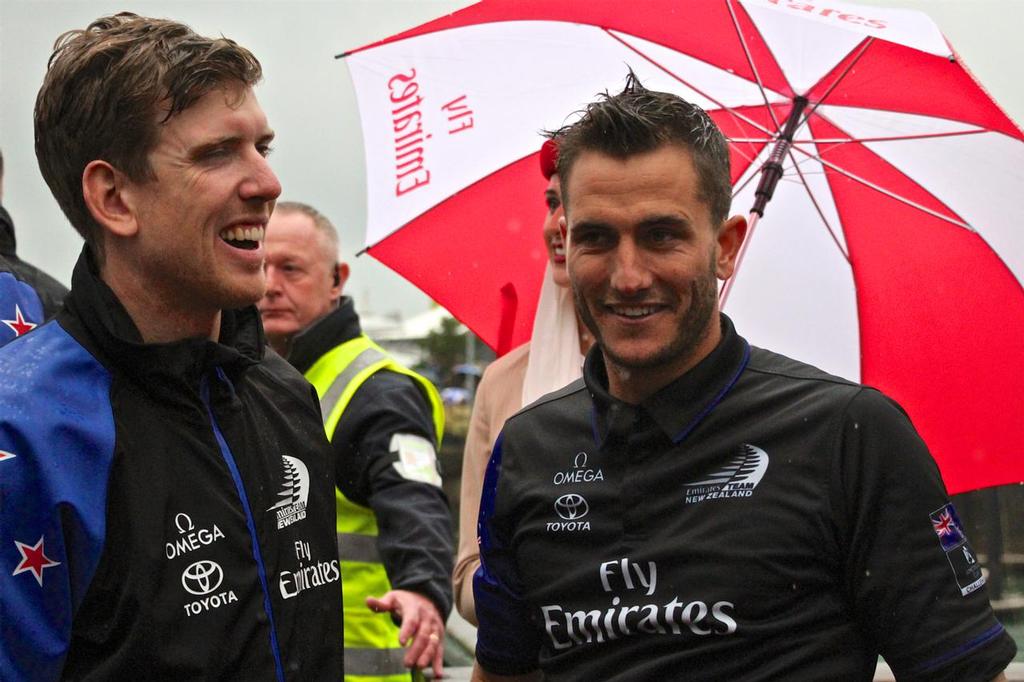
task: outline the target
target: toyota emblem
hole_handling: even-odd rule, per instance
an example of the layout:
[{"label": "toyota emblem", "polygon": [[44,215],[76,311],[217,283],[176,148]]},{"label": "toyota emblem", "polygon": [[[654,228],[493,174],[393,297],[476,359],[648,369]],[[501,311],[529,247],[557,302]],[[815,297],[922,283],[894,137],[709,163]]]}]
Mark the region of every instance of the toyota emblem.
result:
[{"label": "toyota emblem", "polygon": [[555,510],[562,519],[568,521],[580,518],[584,516],[588,513],[589,509],[587,502],[581,495],[575,493],[571,493],[558,497],[554,503]]},{"label": "toyota emblem", "polygon": [[211,593],[219,587],[223,579],[223,572],[219,564],[209,560],[200,560],[187,567],[182,574],[181,581],[184,588],[190,593],[197,596],[201,596]]}]

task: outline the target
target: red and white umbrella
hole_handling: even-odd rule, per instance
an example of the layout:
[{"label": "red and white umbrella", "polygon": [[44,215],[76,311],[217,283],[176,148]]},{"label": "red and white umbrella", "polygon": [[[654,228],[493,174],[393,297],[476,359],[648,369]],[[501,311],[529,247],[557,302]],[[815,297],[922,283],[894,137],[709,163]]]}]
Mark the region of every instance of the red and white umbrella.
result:
[{"label": "red and white umbrella", "polygon": [[1024,134],[979,87],[929,18],[918,12],[858,6],[830,0],[652,0],[630,4],[603,0],[486,1],[346,55],[357,94],[367,152],[368,252],[420,287],[500,352],[528,339],[545,257],[539,233],[543,181],[537,169],[538,130],[560,127],[600,92],[621,90],[628,65],[650,89],[675,92],[707,109],[731,141],[736,212],[751,207],[766,174],[782,177],[751,236],[737,274],[723,295],[725,309],[750,341],[810,362],[831,372],[881,388],[904,406],[928,443],[952,493],[1024,479],[1024,231],[1018,225],[1017,194],[1024,189]]}]

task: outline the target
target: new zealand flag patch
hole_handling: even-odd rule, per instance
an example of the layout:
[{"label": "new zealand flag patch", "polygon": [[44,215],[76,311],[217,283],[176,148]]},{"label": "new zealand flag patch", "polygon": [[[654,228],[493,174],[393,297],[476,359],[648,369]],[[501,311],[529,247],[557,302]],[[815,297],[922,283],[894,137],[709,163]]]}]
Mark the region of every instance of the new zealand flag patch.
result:
[{"label": "new zealand flag patch", "polygon": [[960,521],[951,502],[931,513],[930,516],[933,528],[937,535],[943,550],[948,552],[966,541],[965,535]]},{"label": "new zealand flag patch", "polygon": [[968,543],[963,528],[952,503],[948,503],[939,509],[932,512],[929,519],[949,562],[963,597],[983,586],[985,582],[977,557]]}]

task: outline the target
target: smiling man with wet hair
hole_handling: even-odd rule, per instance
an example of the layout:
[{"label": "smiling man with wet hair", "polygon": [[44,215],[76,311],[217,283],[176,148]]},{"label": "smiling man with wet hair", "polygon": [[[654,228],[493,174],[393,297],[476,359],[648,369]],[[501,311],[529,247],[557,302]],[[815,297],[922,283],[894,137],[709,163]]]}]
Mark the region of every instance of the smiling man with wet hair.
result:
[{"label": "smiling man with wet hair", "polygon": [[541,398],[508,420],[493,450],[483,487],[479,520],[481,567],[473,578],[478,631],[476,680],[706,680],[871,680],[880,653],[901,680],[960,682],[998,680],[1017,648],[989,607],[983,574],[926,447],[899,406],[877,391],[837,378],[808,365],[747,344],[718,306],[717,283],[731,276],[747,229],[743,216],[729,217],[729,171],[727,143],[705,112],[675,95],[647,90],[631,74],[623,93],[603,96],[561,133],[559,161],[568,245],[567,266],[579,314],[598,341],[585,360],[583,379]]},{"label": "smiling man with wet hair", "polygon": [[334,536],[334,501],[330,454],[312,389],[287,363],[265,349],[256,303],[265,288],[262,239],[281,186],[266,160],[274,134],[252,90],[262,75],[258,60],[230,39],[202,37],[180,23],[122,13],[59,36],[37,99],[35,117],[36,151],[42,173],[73,227],[86,239],[64,309],[56,319],[1,349],[0,376],[18,378],[0,385],[0,526],[5,530],[0,552],[0,608],[4,621],[0,657],[4,679],[130,679],[338,680],[341,676],[341,583]]}]

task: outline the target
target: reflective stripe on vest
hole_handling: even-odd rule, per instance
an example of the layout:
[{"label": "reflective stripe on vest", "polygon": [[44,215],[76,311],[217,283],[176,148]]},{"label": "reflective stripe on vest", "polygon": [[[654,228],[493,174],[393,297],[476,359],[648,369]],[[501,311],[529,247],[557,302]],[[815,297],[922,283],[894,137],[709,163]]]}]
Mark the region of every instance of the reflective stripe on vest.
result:
[{"label": "reflective stripe on vest", "polygon": [[376,536],[357,533],[337,533],[337,544],[339,556],[344,557],[348,561],[355,561],[367,563],[381,563],[381,559],[376,542]]},{"label": "reflective stripe on vest", "polygon": [[[327,390],[320,398],[320,405],[325,421],[333,412],[335,407],[339,405],[342,396],[346,388],[350,386],[357,375],[375,364],[384,362],[388,359],[384,353],[371,346],[363,349],[336,377]],[[338,420],[334,420],[334,424],[328,430],[328,434],[331,438]],[[347,396],[345,402],[347,404],[351,396]],[[352,394],[357,386],[353,386]]]},{"label": "reflective stripe on vest", "polygon": [[[344,610],[345,678],[347,682],[408,682],[411,674],[403,665],[405,650],[398,642],[398,628],[387,613],[380,614],[370,611],[364,602],[367,595],[381,596],[391,589],[377,546],[378,528],[372,510],[351,501],[336,488],[337,540],[342,573]],[[409,376],[420,386],[431,405],[438,445],[443,431],[443,404],[437,391],[429,381],[395,362],[386,352],[365,336],[360,336],[332,349],[320,358],[306,373],[306,377],[316,388],[328,437],[332,439],[340,418],[357,389],[376,372],[385,369]]]},{"label": "reflective stripe on vest", "polygon": [[350,671],[375,671],[365,675],[386,676],[392,675],[401,676],[402,681],[410,679],[410,672],[404,665],[405,650],[401,649],[381,649],[366,647],[346,647],[344,652],[345,660],[346,680],[356,677],[363,678],[364,674]]}]

